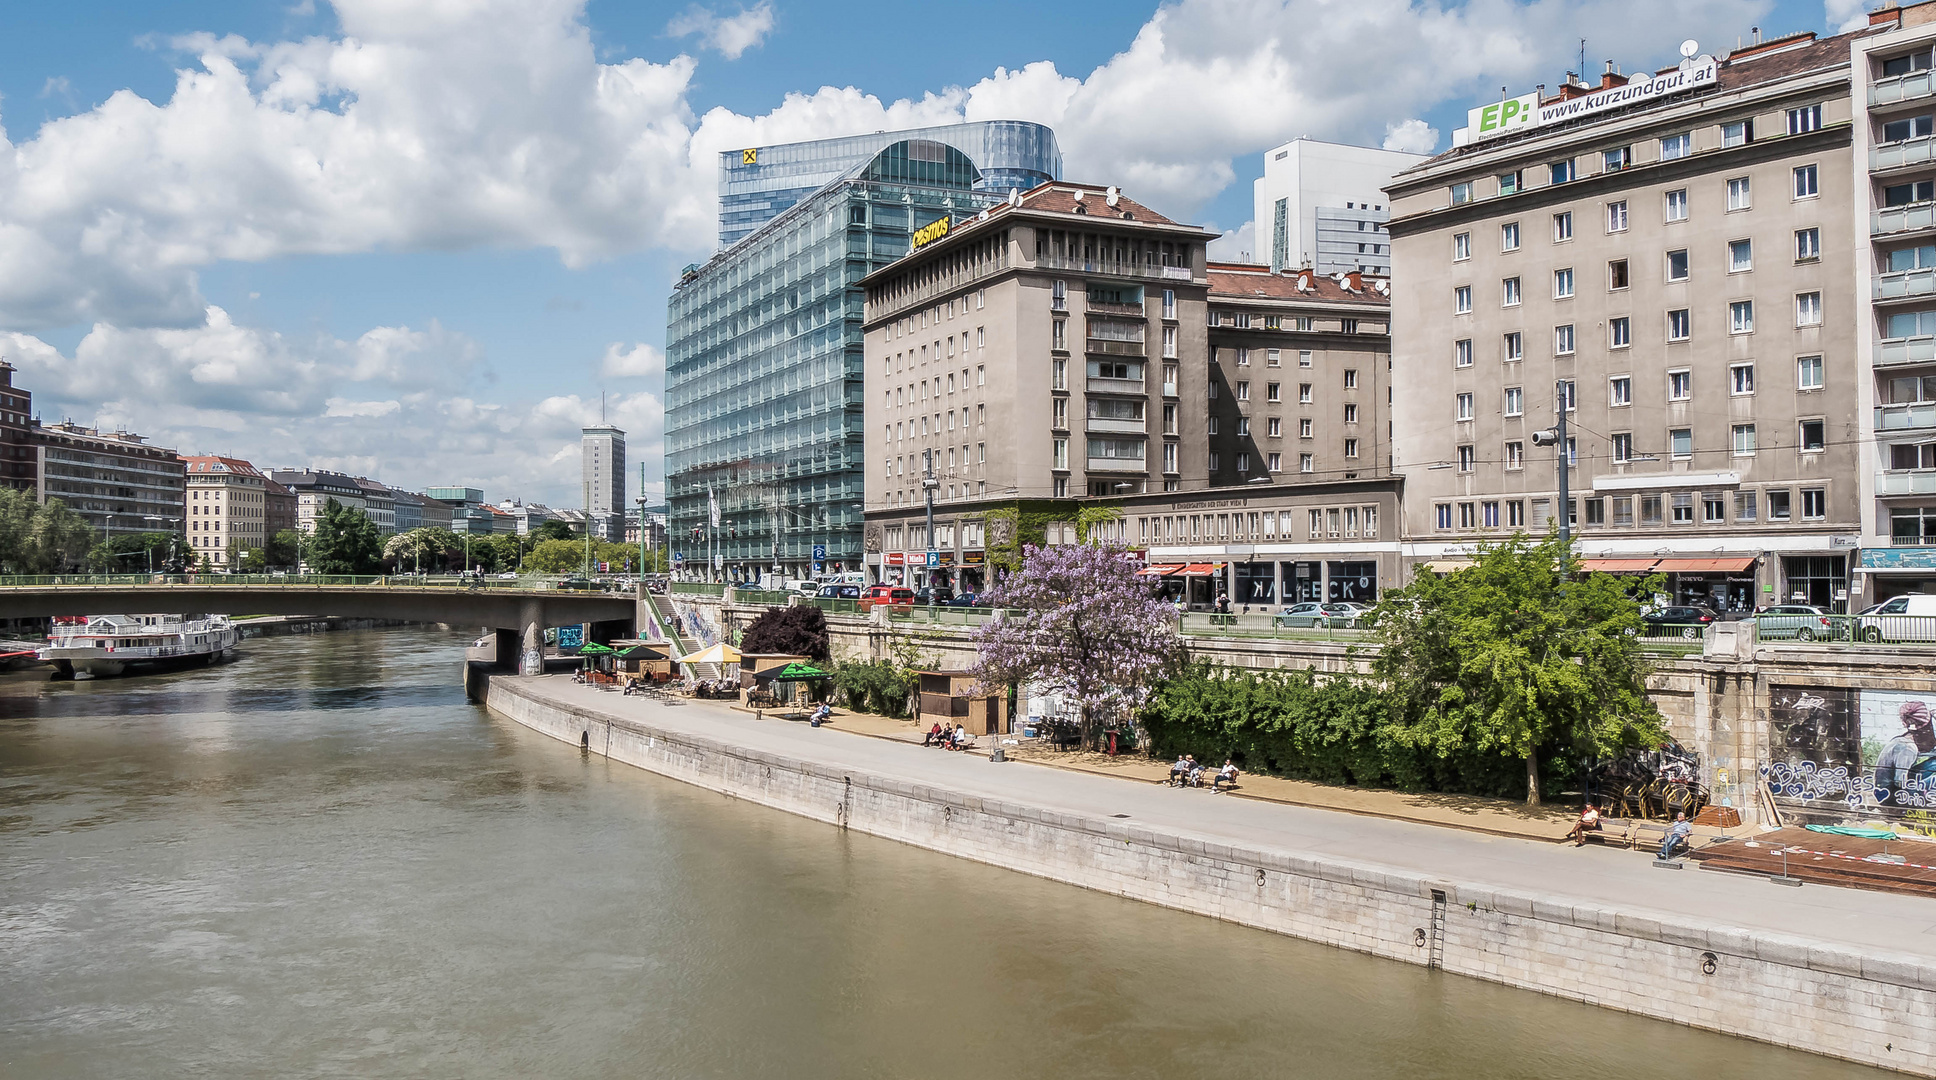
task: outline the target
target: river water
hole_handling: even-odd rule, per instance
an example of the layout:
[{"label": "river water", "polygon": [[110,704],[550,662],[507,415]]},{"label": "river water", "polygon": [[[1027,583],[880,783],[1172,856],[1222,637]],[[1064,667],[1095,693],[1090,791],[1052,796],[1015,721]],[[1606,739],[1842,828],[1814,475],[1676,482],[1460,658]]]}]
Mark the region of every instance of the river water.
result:
[{"label": "river water", "polygon": [[465,704],[458,681],[464,635],[391,629],[248,641],[239,660],[196,672],[63,684],[23,676],[0,682],[0,1076],[15,1078],[379,1076],[833,1078],[1235,1077],[1422,1078],[1686,1075],[1802,1078],[1880,1075],[1835,1062],[1387,962],[1049,883],[789,817],[591,757]]}]

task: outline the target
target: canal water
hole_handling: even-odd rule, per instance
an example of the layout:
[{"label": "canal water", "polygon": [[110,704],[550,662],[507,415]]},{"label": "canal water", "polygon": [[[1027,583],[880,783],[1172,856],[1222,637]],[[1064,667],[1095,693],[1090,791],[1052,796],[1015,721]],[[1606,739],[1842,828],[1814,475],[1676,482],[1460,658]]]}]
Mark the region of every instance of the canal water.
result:
[{"label": "canal water", "polygon": [[1148,1077],[1497,1078],[1700,1076],[1807,1078],[1880,1075],[1840,1063],[1435,973],[1124,901],[829,828],[592,758],[465,704],[458,685],[463,635],[405,628],[247,641],[240,659],[209,670],[81,683],[0,679],[0,1076],[22,1080],[119,1077],[1022,1078]]}]

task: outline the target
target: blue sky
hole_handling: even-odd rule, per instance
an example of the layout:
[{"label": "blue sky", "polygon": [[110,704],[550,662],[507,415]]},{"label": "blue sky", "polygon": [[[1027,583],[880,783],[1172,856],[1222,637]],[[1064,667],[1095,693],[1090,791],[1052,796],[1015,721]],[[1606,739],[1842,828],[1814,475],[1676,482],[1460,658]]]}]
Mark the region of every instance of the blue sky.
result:
[{"label": "blue sky", "polygon": [[597,416],[601,390],[657,484],[665,294],[677,268],[710,252],[713,154],[724,148],[968,118],[1021,117],[1055,125],[1073,178],[1115,183],[1168,214],[1231,231],[1246,225],[1262,150],[1299,134],[1377,144],[1401,121],[1423,120],[1442,149],[1473,100],[1558,80],[1585,38],[1590,70],[1610,56],[1627,70],[1669,62],[1685,36],[1719,53],[1758,24],[1765,33],[1830,29],[1859,14],[1856,5],[1734,0],[1485,0],[1446,6],[1389,0],[1188,0],[1163,6],[992,1],[968,10],[870,2],[656,5],[600,0],[372,0],[118,4],[73,0],[63,5],[15,5],[0,52],[0,346],[49,419],[67,417],[137,430],[184,451],[240,453],[263,465],[335,466],[402,485],[471,482],[497,497],[576,503],[576,427]]}]

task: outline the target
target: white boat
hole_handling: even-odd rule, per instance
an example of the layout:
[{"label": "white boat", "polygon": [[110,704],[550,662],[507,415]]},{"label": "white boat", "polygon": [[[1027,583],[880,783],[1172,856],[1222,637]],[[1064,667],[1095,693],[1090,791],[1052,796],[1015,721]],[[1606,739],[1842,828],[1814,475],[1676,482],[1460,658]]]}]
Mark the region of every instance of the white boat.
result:
[{"label": "white boat", "polygon": [[226,615],[193,616],[153,614],[149,615],[101,615],[54,618],[47,645],[36,652],[39,660],[54,664],[63,675],[78,676],[121,675],[130,665],[158,668],[210,663],[237,645],[239,633]]}]

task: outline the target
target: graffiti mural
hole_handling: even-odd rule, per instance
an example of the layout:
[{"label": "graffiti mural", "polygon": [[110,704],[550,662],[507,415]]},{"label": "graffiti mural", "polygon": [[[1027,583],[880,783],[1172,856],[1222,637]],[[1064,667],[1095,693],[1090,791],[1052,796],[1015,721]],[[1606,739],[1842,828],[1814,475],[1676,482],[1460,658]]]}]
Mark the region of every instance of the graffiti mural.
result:
[{"label": "graffiti mural", "polygon": [[1860,688],[1774,687],[1769,715],[1773,760],[1761,769],[1771,794],[1784,805],[1837,817],[1897,819],[1921,827],[1936,828],[1936,756],[1936,694],[1897,690]]}]

